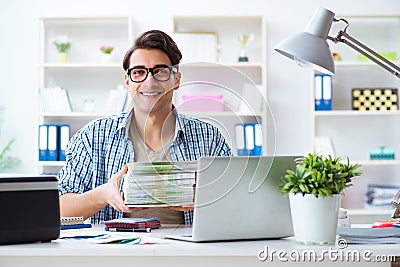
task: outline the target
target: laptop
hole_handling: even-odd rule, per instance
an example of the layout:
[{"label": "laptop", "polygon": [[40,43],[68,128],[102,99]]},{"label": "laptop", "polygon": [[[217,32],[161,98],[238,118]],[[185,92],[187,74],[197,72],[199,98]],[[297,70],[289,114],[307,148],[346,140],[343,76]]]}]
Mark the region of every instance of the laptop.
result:
[{"label": "laptop", "polygon": [[264,156],[260,157],[204,157],[199,159],[199,168],[196,183],[192,231],[191,235],[174,235],[166,237],[172,239],[196,242],[261,239],[275,239],[293,236],[293,230],[288,197],[283,195],[278,187],[281,183],[281,179],[288,169],[295,170],[295,159],[299,156]]}]

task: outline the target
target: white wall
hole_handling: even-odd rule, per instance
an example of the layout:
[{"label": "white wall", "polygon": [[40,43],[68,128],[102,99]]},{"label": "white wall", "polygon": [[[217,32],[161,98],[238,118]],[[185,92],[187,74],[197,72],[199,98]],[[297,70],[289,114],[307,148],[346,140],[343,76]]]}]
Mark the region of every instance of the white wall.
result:
[{"label": "white wall", "polygon": [[[249,0],[245,1],[227,0],[204,0],[196,2],[181,0],[155,0],[146,2],[129,0],[83,0],[58,1],[54,0],[1,0],[0,5],[0,105],[7,106],[6,120],[0,132],[0,151],[9,138],[15,136],[17,140],[12,153],[22,159],[22,167],[16,171],[29,173],[34,171],[34,160],[37,154],[35,147],[36,118],[37,107],[36,96],[38,81],[38,18],[50,16],[133,16],[138,32],[154,28],[170,31],[172,15],[264,15],[267,23],[267,45],[268,99],[274,115],[276,126],[275,132],[276,138],[276,154],[304,154],[311,150],[311,121],[309,112],[311,103],[310,86],[310,72],[297,66],[273,51],[274,46],[281,40],[290,35],[304,29],[313,11],[319,4],[339,14],[382,14],[387,13],[400,15],[400,2],[396,0],[338,0],[334,1],[324,0],[282,0],[278,1],[268,0]],[[269,152],[275,148],[268,147]]]}]

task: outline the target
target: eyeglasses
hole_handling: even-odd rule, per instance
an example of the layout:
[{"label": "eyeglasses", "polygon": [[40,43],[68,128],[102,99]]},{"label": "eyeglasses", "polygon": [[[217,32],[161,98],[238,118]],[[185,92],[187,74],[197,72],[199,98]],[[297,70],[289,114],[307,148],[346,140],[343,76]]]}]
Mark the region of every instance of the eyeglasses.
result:
[{"label": "eyeglasses", "polygon": [[149,72],[152,74],[153,78],[157,80],[157,81],[164,82],[169,80],[172,73],[177,73],[178,71],[177,67],[175,66],[160,65],[152,68],[148,68],[140,66],[135,66],[127,70],[127,74],[132,82],[138,83],[143,81],[147,79]]}]

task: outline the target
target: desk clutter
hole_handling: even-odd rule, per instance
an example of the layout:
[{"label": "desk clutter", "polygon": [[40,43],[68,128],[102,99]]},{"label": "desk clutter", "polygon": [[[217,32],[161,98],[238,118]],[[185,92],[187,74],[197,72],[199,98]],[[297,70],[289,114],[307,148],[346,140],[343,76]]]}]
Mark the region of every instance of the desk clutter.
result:
[{"label": "desk clutter", "polygon": [[124,179],[123,190],[125,205],[133,207],[148,207],[175,206],[190,205],[194,204],[194,188],[196,177],[197,165],[197,161],[188,161],[184,162],[152,162],[146,163],[140,162],[128,163],[128,171]]}]

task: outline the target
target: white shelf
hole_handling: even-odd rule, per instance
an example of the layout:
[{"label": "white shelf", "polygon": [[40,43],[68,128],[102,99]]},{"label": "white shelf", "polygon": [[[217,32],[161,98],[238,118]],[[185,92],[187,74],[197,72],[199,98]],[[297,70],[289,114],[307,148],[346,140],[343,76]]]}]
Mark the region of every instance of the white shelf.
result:
[{"label": "white shelf", "polygon": [[189,67],[196,67],[200,68],[205,67],[203,68],[218,67],[223,67],[223,66],[239,68],[262,68],[263,64],[260,62],[222,62],[218,61],[212,62],[188,62],[182,61],[180,64],[182,68]]},{"label": "white shelf", "polygon": [[64,161],[39,161],[38,164],[39,166],[44,167],[62,167],[67,163]]},{"label": "white shelf", "polygon": [[264,115],[261,112],[252,114],[248,113],[237,112],[231,111],[211,112],[186,112],[182,111],[182,113],[188,115],[188,116],[197,117],[207,116],[218,117],[230,117],[234,116],[243,117],[260,117]]},{"label": "white shelf", "polygon": [[42,112],[38,114],[41,115],[39,116],[46,118],[62,117],[65,118],[89,118],[87,119],[93,118],[105,116],[110,114],[97,112],[93,113],[77,112],[59,113],[50,113]]},{"label": "white shelf", "polygon": [[316,117],[320,117],[341,116],[396,116],[400,115],[400,111],[396,110],[397,111],[367,111],[347,110],[330,110],[328,111],[315,111],[314,113]]},{"label": "white shelf", "polygon": [[390,216],[392,214],[393,210],[385,209],[380,209],[376,208],[378,209],[349,209],[348,211],[348,215],[351,216],[355,216],[380,215],[388,215]]},{"label": "white shelf", "polygon": [[395,160],[397,159],[393,160],[355,160],[351,162],[354,163],[360,164],[363,166],[391,166],[400,165],[400,161],[399,159]]},{"label": "white shelf", "polygon": [[[363,66],[380,67],[379,65],[371,61],[335,61],[335,63],[334,63],[336,67],[361,67]],[[390,61],[397,65],[400,65],[400,61]]]},{"label": "white shelf", "polygon": [[108,64],[94,63],[43,63],[45,64],[41,64],[40,67],[47,68],[120,68],[122,71],[122,63],[112,63]]}]

